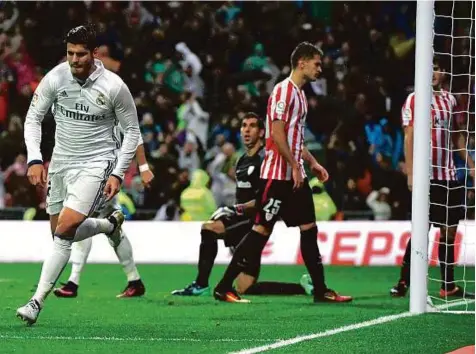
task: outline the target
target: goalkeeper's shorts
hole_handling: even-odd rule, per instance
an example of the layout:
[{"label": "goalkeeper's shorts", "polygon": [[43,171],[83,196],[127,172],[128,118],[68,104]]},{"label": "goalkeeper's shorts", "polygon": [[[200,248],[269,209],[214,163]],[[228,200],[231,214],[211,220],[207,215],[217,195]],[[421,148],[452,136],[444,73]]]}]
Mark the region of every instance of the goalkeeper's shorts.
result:
[{"label": "goalkeeper's shorts", "polygon": [[253,224],[252,220],[247,216],[243,216],[234,215],[230,216],[223,216],[218,219],[223,223],[225,227],[224,242],[226,247],[235,247],[239,244],[246,234],[250,232],[252,228]]},{"label": "goalkeeper's shorts", "polygon": [[464,217],[465,211],[465,202],[466,194],[464,185],[457,181],[446,181],[430,180],[430,207],[429,220],[435,227],[448,226],[457,226]]}]

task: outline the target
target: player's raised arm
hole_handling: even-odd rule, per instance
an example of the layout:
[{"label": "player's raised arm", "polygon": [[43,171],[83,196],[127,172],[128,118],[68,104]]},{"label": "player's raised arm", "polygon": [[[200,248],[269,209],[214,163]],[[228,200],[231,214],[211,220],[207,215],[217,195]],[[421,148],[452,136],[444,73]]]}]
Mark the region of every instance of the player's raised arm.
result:
[{"label": "player's raised arm", "polygon": [[138,145],[140,137],[140,131],[138,122],[137,111],[131,94],[127,86],[123,83],[120,88],[118,93],[114,101],[114,106],[115,112],[124,133],[124,137],[121,149],[119,155],[118,163],[112,173],[112,175],[119,178],[122,183],[124,175],[135,155]]},{"label": "player's raised arm", "polygon": [[24,137],[27,150],[27,155],[29,169],[28,172],[28,178],[33,185],[44,185],[46,182],[46,174],[42,164],[43,162],[42,156],[40,148],[42,131],[41,124],[44,118],[44,116],[48,111],[53,103],[55,98],[55,90],[51,75],[46,75],[41,81],[32,98],[26,117],[24,128]]}]

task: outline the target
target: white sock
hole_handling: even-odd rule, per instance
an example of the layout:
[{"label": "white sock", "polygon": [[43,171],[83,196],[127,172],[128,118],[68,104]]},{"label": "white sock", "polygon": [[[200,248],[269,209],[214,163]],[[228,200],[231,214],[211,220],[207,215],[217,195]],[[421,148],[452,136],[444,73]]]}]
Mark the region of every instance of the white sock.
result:
[{"label": "white sock", "polygon": [[133,257],[133,253],[131,244],[123,230],[121,230],[121,241],[118,246],[114,248],[116,254],[119,260],[122,265],[128,281],[140,280],[140,276],[136,267]]},{"label": "white sock", "polygon": [[72,240],[66,240],[55,236],[53,243],[53,249],[50,255],[45,260],[43,264],[40,278],[36,292],[32,298],[42,304],[50,292],[67,264],[70,257],[71,251]]},{"label": "white sock", "polygon": [[75,242],[81,241],[101,233],[109,233],[114,229],[114,225],[106,219],[90,218],[86,218],[77,229],[75,234],[74,241]]},{"label": "white sock", "polygon": [[71,259],[72,263],[72,267],[71,274],[68,280],[78,285],[79,285],[81,273],[86,262],[91,249],[92,243],[92,238],[88,238],[81,241],[74,243],[72,247]]}]

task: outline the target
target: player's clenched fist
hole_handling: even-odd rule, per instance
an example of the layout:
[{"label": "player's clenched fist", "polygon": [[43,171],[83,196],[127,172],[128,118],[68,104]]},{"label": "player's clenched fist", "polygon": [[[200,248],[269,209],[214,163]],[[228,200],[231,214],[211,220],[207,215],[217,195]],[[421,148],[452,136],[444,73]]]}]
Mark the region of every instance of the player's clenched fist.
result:
[{"label": "player's clenched fist", "polygon": [[46,184],[47,180],[47,176],[46,171],[43,165],[41,164],[34,164],[28,168],[27,175],[29,181],[32,185],[36,186],[38,185],[44,187]]},{"label": "player's clenched fist", "polygon": [[154,178],[154,174],[149,170],[147,170],[140,173],[141,179],[144,186],[144,187],[149,188],[150,188],[150,184]]},{"label": "player's clenched fist", "polygon": [[113,175],[108,178],[106,185],[104,189],[104,194],[106,198],[106,202],[112,199],[119,191],[121,186],[121,182],[119,178]]}]

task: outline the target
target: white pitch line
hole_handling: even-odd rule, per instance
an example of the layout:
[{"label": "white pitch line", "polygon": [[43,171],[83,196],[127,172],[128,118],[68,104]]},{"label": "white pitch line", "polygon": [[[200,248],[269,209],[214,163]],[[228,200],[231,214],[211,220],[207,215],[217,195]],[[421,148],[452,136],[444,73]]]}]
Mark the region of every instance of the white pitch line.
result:
[{"label": "white pitch line", "polygon": [[126,337],[107,337],[95,336],[91,337],[81,336],[32,336],[4,335],[0,335],[0,339],[11,340],[57,340],[61,341],[65,340],[90,341],[120,341],[124,342],[129,341],[137,342],[141,341],[146,342],[257,342],[255,341],[268,342],[274,341],[277,339],[241,339],[227,338],[211,339],[189,338],[172,338],[160,337],[156,338]]},{"label": "white pitch line", "polygon": [[[341,333],[377,325],[397,320],[402,318],[411,317],[417,315],[409,312],[405,312],[399,314],[379,317],[379,318],[337,328],[317,333],[297,337],[285,340],[281,340],[274,343],[252,348],[246,349],[236,352],[232,352],[229,354],[251,354],[264,352],[270,350],[288,346],[305,341],[326,337]],[[472,303],[474,303],[474,300],[461,300],[463,301],[454,302],[447,304],[435,306],[436,308],[440,310]]]}]

